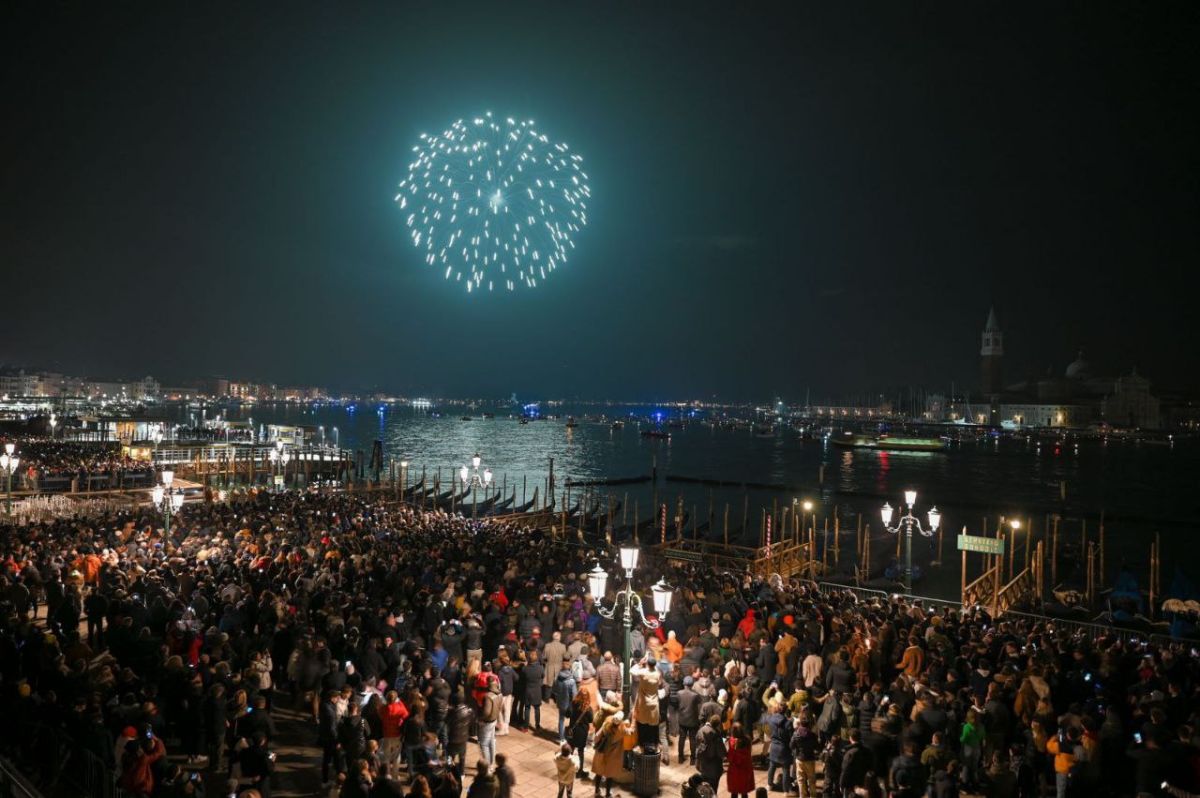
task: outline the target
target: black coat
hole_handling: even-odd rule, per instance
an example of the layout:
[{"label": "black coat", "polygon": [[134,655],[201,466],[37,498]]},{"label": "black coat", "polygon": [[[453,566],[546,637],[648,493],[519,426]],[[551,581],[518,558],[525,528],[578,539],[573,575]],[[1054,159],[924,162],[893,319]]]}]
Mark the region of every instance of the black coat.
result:
[{"label": "black coat", "polygon": [[469,738],[470,727],[475,714],[467,704],[459,704],[450,711],[447,720],[447,743],[465,746]]},{"label": "black coat", "polygon": [[846,791],[863,784],[867,773],[873,769],[874,757],[870,750],[860,743],[853,744],[847,749],[842,761],[840,784],[841,790]]},{"label": "black coat", "polygon": [[678,692],[678,722],[681,727],[690,728],[698,728],[700,724],[700,709],[703,703],[702,697],[688,686]]},{"label": "black coat", "polygon": [[696,768],[703,776],[714,784],[723,772],[723,764],[726,754],[724,741],[720,733],[711,725],[706,723],[701,729],[697,737],[696,760]]},{"label": "black coat", "polygon": [[540,704],[542,700],[542,685],[545,673],[543,667],[540,662],[532,662],[525,665],[521,672],[522,686],[522,694],[526,702],[532,704]]}]

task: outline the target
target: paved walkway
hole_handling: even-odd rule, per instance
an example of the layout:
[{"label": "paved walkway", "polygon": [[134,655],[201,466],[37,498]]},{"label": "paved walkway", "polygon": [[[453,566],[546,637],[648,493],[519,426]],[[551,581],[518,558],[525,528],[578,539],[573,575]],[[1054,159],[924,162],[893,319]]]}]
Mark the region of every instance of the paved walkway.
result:
[{"label": "paved walkway", "polygon": [[[273,798],[336,798],[338,789],[322,790],[320,786],[320,749],[315,746],[315,727],[309,717],[287,707],[286,697],[273,711],[278,730],[277,741],[276,785],[272,792]],[[523,732],[513,727],[509,735],[497,737],[497,752],[505,754],[516,773],[517,784],[514,790],[514,798],[557,798],[556,772],[553,758],[558,750],[557,729],[557,710],[551,702],[542,706],[542,718],[545,729],[537,734]],[[660,769],[660,793],[664,796],[678,796],[681,784],[696,770],[686,765],[679,767],[672,752],[672,763]],[[474,775],[474,764],[481,755],[476,743],[470,743],[467,749],[464,794]],[[574,787],[575,795],[584,798],[592,793],[592,781],[577,780]],[[618,791],[628,794],[632,778],[628,775]],[[757,784],[765,784],[765,770],[756,773]],[[590,773],[592,752],[589,748],[585,760]],[[719,795],[728,795],[722,783]]]}]

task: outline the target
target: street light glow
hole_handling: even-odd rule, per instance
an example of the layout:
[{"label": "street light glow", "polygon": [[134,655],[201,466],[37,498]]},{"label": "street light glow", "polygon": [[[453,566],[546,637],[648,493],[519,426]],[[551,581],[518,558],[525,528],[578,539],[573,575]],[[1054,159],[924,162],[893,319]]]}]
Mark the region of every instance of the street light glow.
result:
[{"label": "street light glow", "polygon": [[593,598],[598,602],[605,596],[608,577],[607,573],[597,564],[588,575],[589,591]]},{"label": "street light glow", "polygon": [[636,569],[640,554],[640,549],[635,546],[630,546],[621,546],[619,551],[621,567],[630,575]]}]

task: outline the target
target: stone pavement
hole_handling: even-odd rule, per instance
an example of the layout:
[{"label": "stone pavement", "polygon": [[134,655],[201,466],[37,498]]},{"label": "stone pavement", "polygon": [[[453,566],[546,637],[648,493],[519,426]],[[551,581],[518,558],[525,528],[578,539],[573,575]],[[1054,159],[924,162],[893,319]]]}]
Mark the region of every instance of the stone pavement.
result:
[{"label": "stone pavement", "polygon": [[[320,750],[314,745],[315,727],[309,718],[285,706],[286,701],[279,701],[274,712],[279,733],[277,772],[272,798],[337,798],[337,786],[322,791],[320,785]],[[553,759],[558,749],[556,707],[550,702],[542,706],[543,730],[539,733],[525,733],[513,727],[509,735],[497,737],[497,752],[505,754],[516,773],[515,798],[557,798],[556,772]],[[680,785],[695,772],[694,768],[675,761],[675,740],[672,740],[671,763],[660,768],[660,796],[675,798],[680,795]],[[464,797],[474,774],[474,765],[481,753],[474,742],[468,745],[463,790]],[[593,781],[577,779],[574,785],[574,798],[592,798]],[[615,791],[624,797],[631,795],[632,776],[628,773]],[[766,767],[755,770],[756,786],[766,786]],[[717,794],[723,798],[729,795],[723,778]],[[590,774],[592,753],[590,747],[584,760]],[[772,798],[784,798],[785,793],[771,792]],[[755,744],[755,753],[759,752],[762,744]],[[818,775],[822,768],[818,762]]]}]

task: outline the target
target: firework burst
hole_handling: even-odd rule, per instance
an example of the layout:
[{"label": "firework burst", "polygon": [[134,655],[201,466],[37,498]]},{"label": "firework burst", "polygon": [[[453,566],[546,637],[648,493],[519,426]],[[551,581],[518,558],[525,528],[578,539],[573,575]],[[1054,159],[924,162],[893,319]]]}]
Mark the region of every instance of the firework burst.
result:
[{"label": "firework burst", "polygon": [[534,288],[567,260],[575,246],[574,237],[586,223],[590,191],[580,156],[571,152],[566,144],[553,142],[530,121],[497,120],[490,112],[468,121],[458,120],[440,135],[421,135],[405,179],[401,181],[395,200],[404,212],[413,245],[423,252],[426,263],[444,270],[444,278],[465,284],[466,291]]}]

